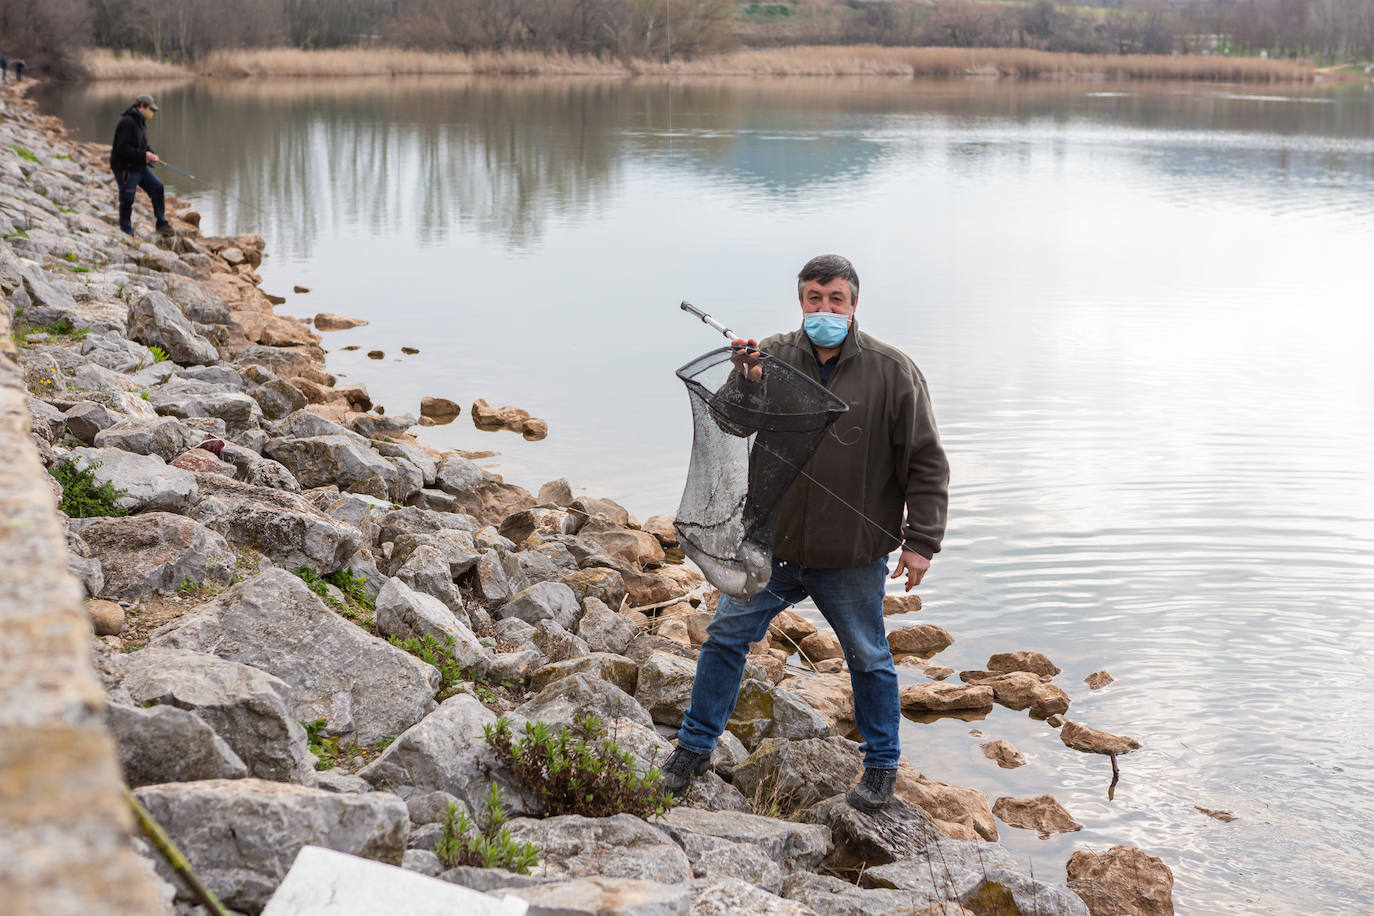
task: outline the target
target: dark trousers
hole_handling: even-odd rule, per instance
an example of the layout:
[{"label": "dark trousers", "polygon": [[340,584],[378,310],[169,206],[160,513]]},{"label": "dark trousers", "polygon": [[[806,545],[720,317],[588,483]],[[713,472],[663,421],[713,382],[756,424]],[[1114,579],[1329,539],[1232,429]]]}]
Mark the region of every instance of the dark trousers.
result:
[{"label": "dark trousers", "polygon": [[159,227],[166,222],[165,209],[165,197],[163,184],[154,174],[150,167],[132,171],[114,171],[119,190],[119,219],[121,232],[132,235],[132,212],[137,190],[141,186],[149,196],[153,209],[156,223]]}]

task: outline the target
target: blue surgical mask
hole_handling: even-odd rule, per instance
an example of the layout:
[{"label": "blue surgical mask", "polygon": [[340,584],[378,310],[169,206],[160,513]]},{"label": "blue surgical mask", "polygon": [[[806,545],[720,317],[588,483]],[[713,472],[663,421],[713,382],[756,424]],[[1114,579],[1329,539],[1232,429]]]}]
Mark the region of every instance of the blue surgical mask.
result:
[{"label": "blue surgical mask", "polygon": [[835,347],[844,341],[848,333],[850,316],[827,312],[816,312],[804,315],[803,330],[814,345],[825,348]]}]

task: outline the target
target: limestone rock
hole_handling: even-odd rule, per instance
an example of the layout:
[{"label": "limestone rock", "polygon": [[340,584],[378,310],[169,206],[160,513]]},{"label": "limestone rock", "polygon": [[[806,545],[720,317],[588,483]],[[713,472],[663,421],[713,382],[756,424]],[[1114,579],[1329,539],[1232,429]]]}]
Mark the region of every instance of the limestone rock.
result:
[{"label": "limestone rock", "polygon": [[978,789],[935,781],[923,776],[904,759],[899,762],[896,796],[924,811],[942,832],[954,839],[995,841],[999,838],[996,823],[986,795]]},{"label": "limestone rock", "polygon": [[559,679],[580,673],[584,673],[610,682],[628,694],[633,695],[638,678],[638,667],[632,660],[620,655],[602,652],[597,652],[589,655],[548,665],[539,670],[530,678],[529,689],[536,691]]},{"label": "limestone rock", "polygon": [[188,518],[163,512],[149,512],[131,516],[88,519],[75,523],[93,558],[98,559],[104,580],[104,594],[133,601],[149,597],[160,591],[175,592],[187,578],[198,584],[228,585],[235,573],[236,557],[222,536]]},{"label": "limestone rock", "polygon": [[80,441],[87,444],[93,444],[97,434],[118,422],[122,417],[105,406],[89,401],[80,401],[65,412],[64,419],[64,430]]},{"label": "limestone rock", "polygon": [[853,738],[857,733],[854,718],[854,708],[851,683],[847,674],[826,674],[811,676],[787,677],[778,684],[824,715],[835,728],[838,734]]},{"label": "limestone rock", "polygon": [[195,331],[191,323],[174,303],[160,292],[150,292],[130,305],[126,321],[129,338],[147,346],[157,346],[166,352],[171,360],[179,365],[208,364],[218,361],[219,353],[211,343]]},{"label": "limestone rock", "polygon": [[692,686],[696,672],[696,664],[659,650],[651,654],[641,665],[635,696],[641,706],[647,709],[655,722],[671,726],[680,726],[691,697]]},{"label": "limestone rock", "polygon": [[131,787],[168,782],[183,782],[207,779],[241,779],[249,773],[246,765],[213,729],[193,713],[171,706],[155,706],[148,708],[111,703],[106,706],[106,723],[116,743],[125,783]]},{"label": "limestone rock", "polygon": [[776,642],[778,636],[782,636],[782,647],[790,652],[796,650],[806,638],[818,632],[818,629],[814,623],[791,611],[784,610],[775,616],[770,625],[770,632]]},{"label": "limestone rock", "polygon": [[826,825],[830,829],[833,847],[823,864],[829,869],[840,870],[868,869],[913,856],[942,839],[942,835],[925,813],[916,807],[896,798],[878,812],[864,813],[850,806],[843,795],[837,795],[808,809],[804,815],[806,822]]},{"label": "limestone rock", "polygon": [[1018,651],[1016,652],[995,654],[988,659],[987,670],[994,673],[1004,673],[1014,671],[1024,671],[1044,677],[1052,677],[1060,673],[1061,669],[1054,665],[1044,654],[1034,651]]},{"label": "limestone rock", "polygon": [[[315,845],[398,865],[404,852],[408,824],[404,802],[388,793],[348,795],[253,779],[174,783],[142,787],[134,793],[185,855],[201,879],[229,907],[257,912],[264,906],[303,846]],[[178,894],[188,894],[178,882]]]},{"label": "limestone rock", "polygon": [[367,321],[360,319],[342,316],[337,314],[321,312],[316,314],[313,321],[315,328],[320,331],[332,331],[345,330],[368,325]]},{"label": "limestone rock", "polygon": [[638,633],[638,629],[625,616],[614,613],[605,603],[594,597],[587,597],[582,600],[583,613],[578,625],[576,632],[587,644],[590,651],[622,654]]},{"label": "limestone rock", "polygon": [[498,766],[496,758],[484,739],[484,728],[494,723],[497,717],[470,694],[458,694],[446,700],[431,714],[401,734],[378,758],[358,773],[376,788],[395,791],[407,787],[425,791],[444,791],[459,799],[472,811],[482,810],[491,783],[495,781],[502,790],[506,805],[512,814],[536,813],[536,805],[521,793],[509,774]]},{"label": "limestone rock", "polygon": [[183,378],[173,378],[166,383],[150,390],[148,402],[157,414],[181,419],[216,418],[223,420],[229,434],[236,435],[259,426],[262,418],[261,409],[253,398],[241,392],[223,389],[217,385]]},{"label": "limestone rock", "polygon": [[624,578],[617,570],[601,567],[581,569],[569,575],[562,577],[559,581],[572,589],[575,596],[581,601],[593,598],[601,602],[613,612],[617,612],[626,597],[626,587]]},{"label": "limestone rock", "polygon": [[172,417],[159,417],[153,420],[124,419],[96,433],[93,440],[96,447],[106,449],[117,449],[142,455],[155,455],[168,462],[199,442],[202,435]]},{"label": "limestone rock", "polygon": [[[685,848],[690,847],[690,837],[711,838],[761,853],[785,873],[814,871],[831,849],[830,829],[822,825],[801,823],[740,812],[710,812],[684,807],[674,807],[664,816],[659,826]],[[730,874],[737,877],[747,876],[740,870],[715,872],[707,870],[709,874]],[[759,875],[765,877],[770,873],[760,870]],[[772,883],[770,878],[764,886],[766,890]]]},{"label": "limestone rock", "polygon": [[578,532],[578,536],[596,543],[607,555],[638,568],[654,565],[661,565],[665,559],[664,551],[656,538],[646,532],[622,527],[594,518],[585,523]]},{"label": "limestone rock", "polygon": [[[439,553],[447,564],[450,578],[455,579],[470,571],[481,559],[469,531],[446,528],[432,531],[399,531],[392,536],[393,546],[391,557],[392,567],[399,572],[399,567],[409,559],[415,550],[422,546],[431,547]],[[381,539],[387,540],[384,527]]]},{"label": "limestone rock", "polygon": [[345,489],[376,476],[385,482],[391,499],[402,501],[419,489],[418,485],[408,492],[395,466],[370,448],[343,436],[327,435],[307,438],[274,440],[268,443],[264,454],[285,466],[300,483],[302,487],[309,488],[333,484]]},{"label": "limestone rock", "polygon": [[431,637],[441,645],[446,645],[461,668],[479,673],[484,672],[487,663],[486,652],[465,621],[458,620],[450,609],[435,597],[413,590],[397,577],[388,580],[375,598],[376,612],[374,620],[379,634],[400,639]]},{"label": "limestone rock", "polygon": [[890,648],[894,655],[916,655],[928,658],[953,644],[953,637],[943,628],[927,624],[917,624],[899,628],[888,633],[887,637]]},{"label": "limestone rock", "polygon": [[757,914],[761,916],[816,916],[816,911],[799,902],[782,898],[760,888],[753,883],[736,877],[700,877],[691,883],[692,901],[692,913],[696,916],[732,916],[739,913]]},{"label": "limestone rock", "polygon": [[623,717],[649,730],[653,728],[653,721],[647,711],[628,694],[609,682],[583,673],[578,673],[554,681],[514,710],[514,714],[526,720],[547,722],[556,725],[573,725],[578,717],[591,714],[607,723]]},{"label": "limestone rock", "polygon": [[456,497],[461,511],[472,515],[489,524],[495,524],[512,512],[534,505],[534,498],[521,488],[504,483],[499,476],[486,471],[467,459],[450,454],[439,463],[436,474],[436,483],[438,487]]},{"label": "limestone rock", "polygon": [[1126,754],[1141,747],[1140,743],[1134,739],[1126,736],[1118,736],[1070,721],[1066,720],[1060,731],[1060,739],[1066,746],[1085,752],[1103,754]]},{"label": "limestone rock", "polygon": [[92,475],[98,483],[108,482],[127,493],[115,502],[120,508],[131,511],[160,511],[184,513],[197,498],[198,490],[194,476],[188,472],[168,466],[161,458],[149,455],[139,455],[114,449],[98,448],[77,448],[69,454],[81,470],[95,466]]},{"label": "limestone rock", "polygon": [[1066,865],[1069,886],[1085,903],[1092,916],[1172,916],[1174,909],[1172,899],[1173,876],[1171,870],[1160,858],[1151,856],[1134,847],[1118,845],[1099,855],[1085,850],[1076,851]]},{"label": "limestone rock", "polygon": [[947,902],[914,910],[911,893],[891,890],[862,889],[847,881],[826,875],[799,872],[784,880],[783,896],[809,906],[817,913],[827,916],[913,916],[916,912],[923,916],[967,916],[970,912],[956,903]]},{"label": "limestone rock", "polygon": [[922,600],[919,595],[910,593],[904,594],[890,594],[884,595],[883,604],[883,616],[892,616],[918,612],[922,610]]},{"label": "limestone rock", "polygon": [[309,401],[300,389],[283,379],[273,378],[248,393],[257,402],[264,416],[270,420],[279,419],[305,407]]},{"label": "limestone rock", "polygon": [[789,741],[772,738],[764,739],[753,753],[734,768],[733,783],[749,798],[777,801],[784,811],[800,809],[846,791],[857,781],[863,769],[862,755],[854,742],[838,737],[829,737]]},{"label": "limestone rock", "polygon": [[565,630],[573,630],[581,609],[571,589],[561,583],[539,582],[515,594],[495,612],[501,618],[515,617],[533,623],[544,619],[552,620]]},{"label": "limestone rock", "polygon": [[684,851],[663,831],[628,813],[602,818],[590,818],[577,815],[566,815],[539,820],[517,818],[507,824],[515,841],[533,843],[543,854],[538,876],[562,879],[595,876],[653,881],[665,884],[687,883],[692,877],[691,865]]},{"label": "limestone rock", "polygon": [[997,762],[1000,767],[1008,769],[1016,768],[1025,764],[1025,758],[1016,747],[1004,739],[996,739],[980,745],[985,757]]},{"label": "limestone rock", "polygon": [[938,905],[937,900],[960,904],[966,908],[963,912],[1010,914],[1020,916],[1089,916],[1083,902],[1066,886],[1035,879],[1028,862],[1021,864],[1007,849],[982,843],[942,840],[910,857],[866,870],[860,880],[863,887],[895,890],[907,894],[911,906]]},{"label": "limestone rock", "polygon": [[993,705],[993,690],[989,687],[980,685],[928,683],[901,686],[899,693],[902,708],[905,712],[921,714],[990,709]]},{"label": "limestone rock", "polygon": [[843,649],[837,637],[830,631],[818,631],[804,638],[800,643],[800,650],[804,658],[814,662],[835,658],[844,658]]},{"label": "limestone rock", "polygon": [[1043,719],[1066,711],[1069,705],[1068,696],[1059,688],[1042,680],[1039,676],[1026,672],[1016,671],[997,675],[977,682],[992,689],[997,703],[1016,710],[1029,708],[1032,716]]},{"label": "limestone rock", "polygon": [[175,707],[192,713],[224,739],[254,777],[281,781],[314,783],[314,759],[308,750],[306,733],[295,717],[296,710],[291,688],[278,678],[250,666],[204,654],[151,647],[116,658],[120,686],[136,704],[155,704]]},{"label": "limestone rock", "polygon": [[686,916],[693,910],[689,886],[670,886],[658,882],[597,876],[593,875],[574,880],[514,887],[504,887],[492,892],[492,896],[512,895],[530,904],[525,916]]},{"label": "limestone rock", "polygon": [[[466,617],[462,598],[451,574],[449,562],[438,548],[422,543],[414,549],[395,572],[395,578],[416,591],[437,599],[457,616]],[[393,546],[393,558],[396,553]]]},{"label": "limestone rock", "polygon": [[324,717],[329,725],[326,734],[345,735],[360,744],[372,744],[397,735],[432,711],[439,678],[438,671],[333,613],[295,576],[275,568],[237,585],[154,634],[149,644],[206,652],[254,666],[282,678],[295,689],[298,718],[309,721]]},{"label": "limestone rock", "polygon": [[1083,826],[1074,821],[1067,811],[1049,794],[1042,795],[1022,799],[1007,797],[998,798],[993,805],[993,813],[1007,824],[1016,827],[1036,830],[1042,840],[1053,834],[1079,831]]}]

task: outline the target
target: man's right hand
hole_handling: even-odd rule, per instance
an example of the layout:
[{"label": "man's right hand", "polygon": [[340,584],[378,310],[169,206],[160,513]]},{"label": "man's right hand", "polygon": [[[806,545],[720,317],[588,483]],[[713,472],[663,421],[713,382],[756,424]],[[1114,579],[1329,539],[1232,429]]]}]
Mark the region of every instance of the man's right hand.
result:
[{"label": "man's right hand", "polygon": [[146,161],[151,164],[160,164],[161,162],[160,158],[153,151],[148,151],[145,153]]},{"label": "man's right hand", "polygon": [[735,338],[731,341],[731,345],[735,350],[735,354],[732,358],[732,365],[750,381],[757,381],[761,379],[763,374],[763,368],[761,362],[762,355],[758,348],[758,341],[754,339]]}]

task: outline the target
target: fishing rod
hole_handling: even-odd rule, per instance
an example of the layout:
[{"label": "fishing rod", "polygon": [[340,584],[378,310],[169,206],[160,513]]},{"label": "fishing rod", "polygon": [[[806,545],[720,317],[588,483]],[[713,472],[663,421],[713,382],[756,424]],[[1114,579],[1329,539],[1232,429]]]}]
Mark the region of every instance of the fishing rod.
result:
[{"label": "fishing rod", "polygon": [[260,212],[258,207],[233,193],[221,188],[211,188],[210,183],[175,166],[165,160],[159,159],[158,164],[166,167],[177,173],[202,185],[208,190],[216,190],[220,193],[226,195],[254,212]]}]

